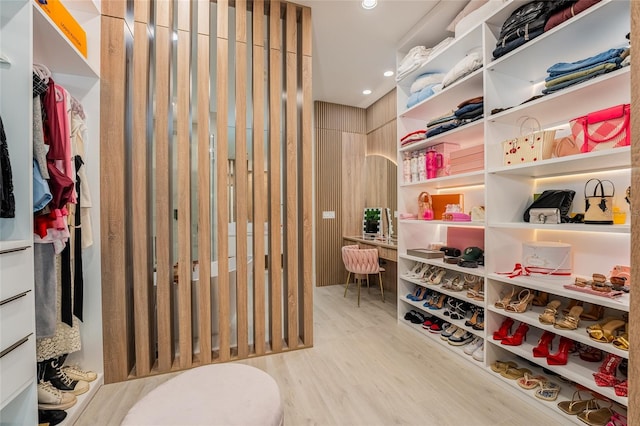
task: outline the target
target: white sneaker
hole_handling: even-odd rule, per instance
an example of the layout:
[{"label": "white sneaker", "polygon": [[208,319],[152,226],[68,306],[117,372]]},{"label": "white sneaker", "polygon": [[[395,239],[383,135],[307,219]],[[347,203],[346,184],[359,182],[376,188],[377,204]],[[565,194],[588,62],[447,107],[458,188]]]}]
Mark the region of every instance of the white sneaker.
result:
[{"label": "white sneaker", "polygon": [[473,359],[477,361],[482,362],[484,359],[484,344],[483,344],[475,350],[472,355]]},{"label": "white sneaker", "polygon": [[79,368],[79,367],[75,365],[73,366],[64,366],[63,370],[66,375],[73,380],[90,382],[97,379],[97,374],[92,371],[86,371]]},{"label": "white sneaker", "polygon": [[450,336],[454,334],[458,329],[457,325],[451,324],[446,328],[444,328],[441,334],[441,339],[444,340],[448,340]]},{"label": "white sneaker", "polygon": [[476,336],[471,343],[464,348],[464,353],[471,356],[483,343],[483,338]]},{"label": "white sneaker", "polygon": [[76,396],[71,393],[63,392],[56,388],[49,382],[40,381],[37,387],[38,405],[38,409],[43,410],[66,410],[75,404],[77,400]]}]

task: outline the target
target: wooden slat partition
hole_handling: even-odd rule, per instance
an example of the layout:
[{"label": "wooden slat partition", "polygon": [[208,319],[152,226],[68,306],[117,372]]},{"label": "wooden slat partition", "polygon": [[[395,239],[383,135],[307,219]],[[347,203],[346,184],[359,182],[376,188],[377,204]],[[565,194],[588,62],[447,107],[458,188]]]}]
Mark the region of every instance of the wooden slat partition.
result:
[{"label": "wooden slat partition", "polygon": [[216,79],[217,133],[218,139],[216,144],[217,198],[218,205],[222,207],[217,209],[218,237],[217,251],[218,255],[218,304],[217,309],[219,329],[219,352],[218,356],[220,361],[227,361],[231,358],[230,347],[230,335],[229,284],[229,252],[227,243],[228,239],[228,231],[229,215],[228,211],[224,206],[228,205],[227,181],[228,169],[227,163],[228,153],[228,88],[227,84],[229,75],[228,56],[228,0],[219,0],[217,4],[217,60]]},{"label": "wooden slat partition", "polygon": [[190,10],[188,1],[180,0],[178,4],[177,59],[176,114],[177,149],[178,213],[178,231],[177,235],[178,251],[178,274],[180,278],[178,284],[178,311],[179,345],[180,354],[179,363],[181,369],[190,367],[192,363],[192,325],[191,292],[192,284],[191,227],[191,185],[190,122],[190,32],[180,28],[181,22],[185,25],[184,20],[188,25],[188,17]]},{"label": "wooden slat partition", "polygon": [[265,311],[265,240],[264,235],[267,207],[267,195],[264,189],[266,185],[265,172],[265,140],[264,136],[265,92],[264,76],[265,68],[265,43],[264,34],[265,28],[263,0],[253,0],[253,82],[253,198],[253,255],[254,333],[254,350],[256,355],[261,355],[265,353],[266,336]]},{"label": "wooden slat partition", "polygon": [[199,275],[198,290],[200,296],[198,300],[199,306],[198,319],[199,329],[200,363],[205,364],[210,363],[212,359],[212,329],[211,278],[211,243],[211,228],[210,171],[209,132],[209,108],[210,59],[209,14],[209,0],[198,0],[197,57],[197,82],[198,158],[198,247]]},{"label": "wooden slat partition", "polygon": [[[311,79],[311,10],[291,3],[259,0],[178,1],[143,0],[118,8],[115,1],[104,0],[103,9],[122,16],[104,17],[102,53],[104,78],[102,99],[106,102],[102,118],[103,197],[107,202],[103,214],[103,288],[105,348],[105,375],[106,383],[311,346],[313,342],[312,186]],[[209,21],[211,7],[216,9],[215,31]],[[198,260],[198,282],[193,281],[193,260]],[[235,241],[229,241],[229,227],[235,226]],[[235,18],[234,34],[230,34],[229,17]],[[248,230],[253,229],[253,240],[249,240]],[[216,67],[210,69],[212,54]]]},{"label": "wooden slat partition", "polygon": [[[135,323],[136,374],[148,375],[155,358],[154,316],[153,305],[153,288],[151,234],[151,224],[147,219],[150,213],[150,188],[149,175],[151,171],[149,146],[147,142],[148,124],[147,118],[149,92],[147,82],[149,75],[149,37],[134,37],[133,77],[133,104],[139,107],[132,110],[132,128],[133,134],[132,161],[136,166],[132,168],[132,208],[133,216],[132,237],[134,303],[138,312]],[[147,22],[134,22],[135,34],[147,33]],[[141,13],[142,18],[148,17]]]},{"label": "wooden slat partition", "polygon": [[270,206],[269,217],[269,230],[270,254],[269,274],[271,301],[271,321],[270,334],[272,351],[279,352],[283,350],[282,293],[282,262],[280,254],[282,250],[282,231],[280,202],[281,198],[280,180],[281,166],[281,123],[282,57],[282,46],[280,13],[281,7],[279,0],[272,0],[270,4],[269,69],[269,145],[270,149],[269,156],[269,202]]},{"label": "wooden slat partition", "polygon": [[286,224],[285,230],[286,240],[286,265],[287,273],[286,280],[288,315],[287,313],[288,346],[290,350],[298,346],[298,244],[298,195],[297,191],[298,167],[297,146],[298,140],[297,113],[297,30],[296,9],[294,5],[289,3],[286,10],[286,104],[285,108],[286,114],[285,130],[286,128],[285,182],[286,194],[285,198]]},{"label": "wooden slat partition", "polygon": [[248,314],[247,310],[248,296],[248,249],[247,240],[248,236],[247,227],[249,222],[248,217],[248,198],[244,194],[248,194],[247,139],[247,84],[246,80],[247,70],[247,17],[246,0],[236,0],[236,34],[235,39],[236,61],[235,95],[236,137],[235,143],[236,151],[236,225],[236,245],[237,249],[236,258],[237,277],[236,282],[237,342],[238,358],[246,358],[248,354]]}]

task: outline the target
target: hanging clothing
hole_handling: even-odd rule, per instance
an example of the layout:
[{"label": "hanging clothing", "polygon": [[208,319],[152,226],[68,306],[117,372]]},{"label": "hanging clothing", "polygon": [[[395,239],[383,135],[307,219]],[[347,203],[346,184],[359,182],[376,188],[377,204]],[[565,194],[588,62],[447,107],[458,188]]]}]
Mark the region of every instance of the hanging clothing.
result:
[{"label": "hanging clothing", "polygon": [[13,190],[12,172],[6,136],[3,125],[2,119],[0,116],[0,217],[5,218],[11,218],[15,217],[15,200]]},{"label": "hanging clothing", "polygon": [[56,280],[55,259],[56,257],[53,244],[48,243],[46,244],[34,244],[34,287],[36,322],[36,338],[50,337],[54,335],[57,323],[56,316]]},{"label": "hanging clothing", "polygon": [[[77,171],[76,179],[79,179],[80,184],[77,190],[78,206],[80,214],[80,222],[82,225],[82,233],[81,248],[85,248],[89,247],[93,244],[91,215],[90,215],[92,204],[89,185],[86,175],[86,167],[76,167]],[[84,143],[86,134],[85,116],[80,103],[72,107],[71,120],[71,135],[72,151],[75,156],[79,157],[84,165],[85,153]]]},{"label": "hanging clothing", "polygon": [[44,209],[49,203],[53,198],[51,193],[47,182],[40,173],[40,169],[36,160],[34,158],[33,163],[33,211],[38,212]]}]

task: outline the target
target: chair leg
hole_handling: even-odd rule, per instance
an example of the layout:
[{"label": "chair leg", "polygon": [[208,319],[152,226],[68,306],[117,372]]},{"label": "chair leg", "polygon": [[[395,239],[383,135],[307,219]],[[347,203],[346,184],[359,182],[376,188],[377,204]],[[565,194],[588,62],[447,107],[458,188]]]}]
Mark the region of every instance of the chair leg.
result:
[{"label": "chair leg", "polygon": [[358,283],[358,308],[360,305],[360,295],[361,283],[361,279],[357,279]]},{"label": "chair leg", "polygon": [[369,274],[366,275],[367,286],[368,294],[370,294],[370,287]]},{"label": "chair leg", "polygon": [[385,302],[384,295],[383,285],[381,273],[379,272],[378,271],[379,278],[379,282],[381,293],[382,302],[384,303]]},{"label": "chair leg", "polygon": [[349,283],[350,281],[350,276],[351,272],[349,270],[348,273],[346,284],[345,287],[344,297],[346,297],[347,292]]}]

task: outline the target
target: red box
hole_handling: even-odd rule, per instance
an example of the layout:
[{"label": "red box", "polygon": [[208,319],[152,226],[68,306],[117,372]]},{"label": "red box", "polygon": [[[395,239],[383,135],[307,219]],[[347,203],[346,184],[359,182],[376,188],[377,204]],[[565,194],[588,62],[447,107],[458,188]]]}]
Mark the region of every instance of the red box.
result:
[{"label": "red box", "polygon": [[471,147],[457,150],[450,153],[450,174],[456,174],[465,173],[482,170],[484,169],[484,145],[476,145]]}]

